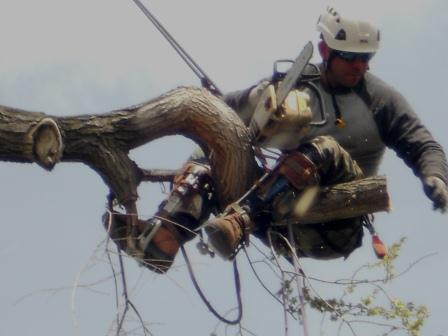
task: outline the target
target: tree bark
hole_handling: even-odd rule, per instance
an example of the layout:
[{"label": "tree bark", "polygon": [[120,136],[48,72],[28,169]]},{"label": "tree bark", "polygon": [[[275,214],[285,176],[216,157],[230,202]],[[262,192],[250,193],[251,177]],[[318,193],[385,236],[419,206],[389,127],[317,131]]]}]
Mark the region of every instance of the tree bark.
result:
[{"label": "tree bark", "polygon": [[51,170],[58,161],[83,162],[99,174],[117,198],[131,213],[136,211],[137,188],[143,177],[149,181],[148,172],[139,168],[128,156],[130,150],[160,137],[177,134],[183,135],[198,143],[208,156],[212,167],[212,174],[217,183],[217,195],[220,205],[224,207],[243,193],[253,181],[255,161],[246,128],[237,115],[225,104],[206,90],[189,87],[182,87],[142,104],[100,115],[83,115],[71,117],[60,117],[6,107],[0,107],[0,160],[20,162],[36,162],[46,169]]},{"label": "tree bark", "polygon": [[[255,182],[256,162],[247,129],[235,112],[219,99],[206,90],[192,87],[180,87],[152,100],[142,104],[100,115],[82,115],[70,117],[50,116],[40,112],[32,112],[4,106],[0,106],[0,161],[35,162],[50,171],[58,161],[82,162],[97,172],[108,186],[119,203],[123,205],[135,225],[137,218],[136,201],[138,197],[137,188],[142,181],[159,181],[172,179],[176,171],[149,170],[140,168],[128,156],[130,150],[163,136],[179,134],[192,139],[201,147],[208,157],[215,185],[218,207],[222,210],[230,203],[239,198]],[[320,194],[318,204],[311,209],[304,220],[311,222],[326,217],[389,210],[389,204],[384,180],[377,179],[371,189],[372,181],[357,181],[352,184],[330,188]]]}]

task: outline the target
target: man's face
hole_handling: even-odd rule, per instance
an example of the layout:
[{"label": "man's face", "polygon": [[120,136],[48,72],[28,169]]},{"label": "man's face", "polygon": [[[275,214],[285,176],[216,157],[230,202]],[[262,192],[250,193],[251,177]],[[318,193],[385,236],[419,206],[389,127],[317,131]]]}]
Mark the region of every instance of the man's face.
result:
[{"label": "man's face", "polygon": [[334,55],[329,66],[329,76],[331,76],[331,81],[337,86],[341,86],[349,88],[355,87],[363,77],[369,67],[369,61],[368,57],[354,57],[349,59],[339,56],[337,52],[333,51]]},{"label": "man's face", "polygon": [[319,51],[323,60],[327,62],[330,60],[329,67],[326,74],[330,85],[336,87],[340,86],[348,88],[355,87],[363,77],[369,67],[369,60],[373,57],[374,53],[358,53],[344,52],[330,49],[323,40],[319,45]]}]

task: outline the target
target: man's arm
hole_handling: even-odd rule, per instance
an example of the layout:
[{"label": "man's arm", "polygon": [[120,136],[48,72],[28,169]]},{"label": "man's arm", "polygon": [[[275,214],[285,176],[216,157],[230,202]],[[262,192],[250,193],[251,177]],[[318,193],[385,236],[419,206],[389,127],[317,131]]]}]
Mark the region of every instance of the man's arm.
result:
[{"label": "man's arm", "polygon": [[403,96],[392,88],[382,87],[381,97],[377,95],[381,93],[376,91],[377,97],[373,97],[380,102],[374,111],[374,115],[381,135],[385,144],[396,152],[413,171],[415,175],[421,179],[425,193],[432,200],[435,209],[439,209],[443,212],[447,210],[448,204],[448,165],[445,153],[442,147],[433,137],[429,131],[422,123],[412,108]]}]

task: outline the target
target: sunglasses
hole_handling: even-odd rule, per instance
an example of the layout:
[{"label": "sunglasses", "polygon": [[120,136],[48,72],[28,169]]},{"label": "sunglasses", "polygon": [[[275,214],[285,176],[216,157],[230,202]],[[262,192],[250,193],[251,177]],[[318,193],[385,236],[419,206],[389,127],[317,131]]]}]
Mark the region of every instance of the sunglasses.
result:
[{"label": "sunglasses", "polygon": [[361,61],[366,63],[370,61],[373,57],[375,54],[374,52],[370,53],[362,53],[350,52],[335,50],[333,50],[333,53],[337,56],[348,62],[352,62],[356,59],[362,60]]}]

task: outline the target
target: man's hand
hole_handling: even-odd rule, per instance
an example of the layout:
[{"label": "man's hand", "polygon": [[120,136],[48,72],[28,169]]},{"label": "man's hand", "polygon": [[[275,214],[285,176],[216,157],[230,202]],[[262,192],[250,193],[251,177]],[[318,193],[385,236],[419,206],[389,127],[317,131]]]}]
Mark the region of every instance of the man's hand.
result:
[{"label": "man's hand", "polygon": [[447,186],[441,178],[435,176],[431,176],[423,179],[423,186],[425,194],[433,201],[434,210],[439,210],[443,213],[445,213],[448,207],[448,190]]}]

